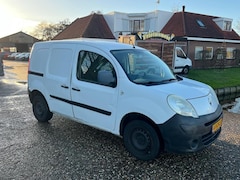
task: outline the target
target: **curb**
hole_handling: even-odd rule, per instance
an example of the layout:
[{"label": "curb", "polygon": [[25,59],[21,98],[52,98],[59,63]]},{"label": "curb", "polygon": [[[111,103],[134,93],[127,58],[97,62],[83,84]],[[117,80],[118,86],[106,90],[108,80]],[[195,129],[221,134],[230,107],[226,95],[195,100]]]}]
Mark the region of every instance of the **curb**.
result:
[{"label": "curb", "polygon": [[215,92],[221,104],[233,101],[237,98],[240,97],[240,86],[232,86],[234,87],[230,87],[215,89]]}]

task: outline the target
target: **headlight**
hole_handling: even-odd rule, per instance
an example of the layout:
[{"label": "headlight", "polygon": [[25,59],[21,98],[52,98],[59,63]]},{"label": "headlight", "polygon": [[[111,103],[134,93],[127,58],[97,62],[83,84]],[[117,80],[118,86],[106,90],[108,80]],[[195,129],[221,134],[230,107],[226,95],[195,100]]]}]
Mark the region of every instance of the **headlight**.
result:
[{"label": "headlight", "polygon": [[176,95],[169,95],[167,99],[168,101],[169,106],[171,107],[173,111],[174,111],[178,114],[185,116],[189,116],[191,117],[198,118],[198,116],[195,110],[191,104],[186,100]]},{"label": "headlight", "polygon": [[209,86],[210,92],[212,95],[214,99],[213,100],[218,103],[216,104],[219,104],[218,98],[215,92],[212,87]]}]

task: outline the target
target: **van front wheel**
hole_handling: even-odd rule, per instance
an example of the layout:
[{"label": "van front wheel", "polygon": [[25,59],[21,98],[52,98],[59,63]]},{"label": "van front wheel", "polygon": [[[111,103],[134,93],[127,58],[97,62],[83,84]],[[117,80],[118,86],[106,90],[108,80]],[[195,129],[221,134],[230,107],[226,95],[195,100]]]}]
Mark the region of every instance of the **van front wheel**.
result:
[{"label": "van front wheel", "polygon": [[46,122],[51,119],[53,115],[52,112],[49,111],[49,108],[46,101],[43,96],[39,95],[36,95],[33,99],[33,101],[32,106],[34,115],[36,119],[40,122]]},{"label": "van front wheel", "polygon": [[182,71],[183,74],[188,74],[189,72],[189,66],[185,66]]},{"label": "van front wheel", "polygon": [[146,122],[139,120],[135,120],[129,123],[128,123],[124,129],[123,138],[126,149],[134,156],[139,159],[144,160],[150,160],[154,159],[159,155],[160,149],[160,141],[157,133],[153,127],[149,124]]}]

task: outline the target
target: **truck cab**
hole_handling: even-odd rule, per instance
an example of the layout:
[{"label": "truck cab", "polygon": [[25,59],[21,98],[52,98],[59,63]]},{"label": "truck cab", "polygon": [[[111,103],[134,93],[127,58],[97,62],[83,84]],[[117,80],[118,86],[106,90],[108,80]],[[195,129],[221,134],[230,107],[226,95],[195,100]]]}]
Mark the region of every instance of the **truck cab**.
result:
[{"label": "truck cab", "polygon": [[175,49],[174,57],[173,66],[172,68],[174,73],[179,73],[188,74],[191,67],[192,67],[192,63],[191,59],[188,58],[182,49],[182,48],[176,46]]}]

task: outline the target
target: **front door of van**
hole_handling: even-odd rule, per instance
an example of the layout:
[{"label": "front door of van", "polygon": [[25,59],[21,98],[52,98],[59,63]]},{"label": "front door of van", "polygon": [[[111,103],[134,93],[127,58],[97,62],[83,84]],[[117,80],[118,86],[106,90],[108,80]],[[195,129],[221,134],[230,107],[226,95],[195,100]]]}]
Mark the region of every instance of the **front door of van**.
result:
[{"label": "front door of van", "polygon": [[109,131],[113,130],[115,124],[115,120],[117,100],[118,95],[117,86],[116,72],[114,69],[114,67],[110,61],[98,52],[99,53],[81,50],[79,54],[77,65],[77,69],[73,70],[72,79],[71,93],[73,104],[73,110],[75,118],[89,125],[102,129]]}]

